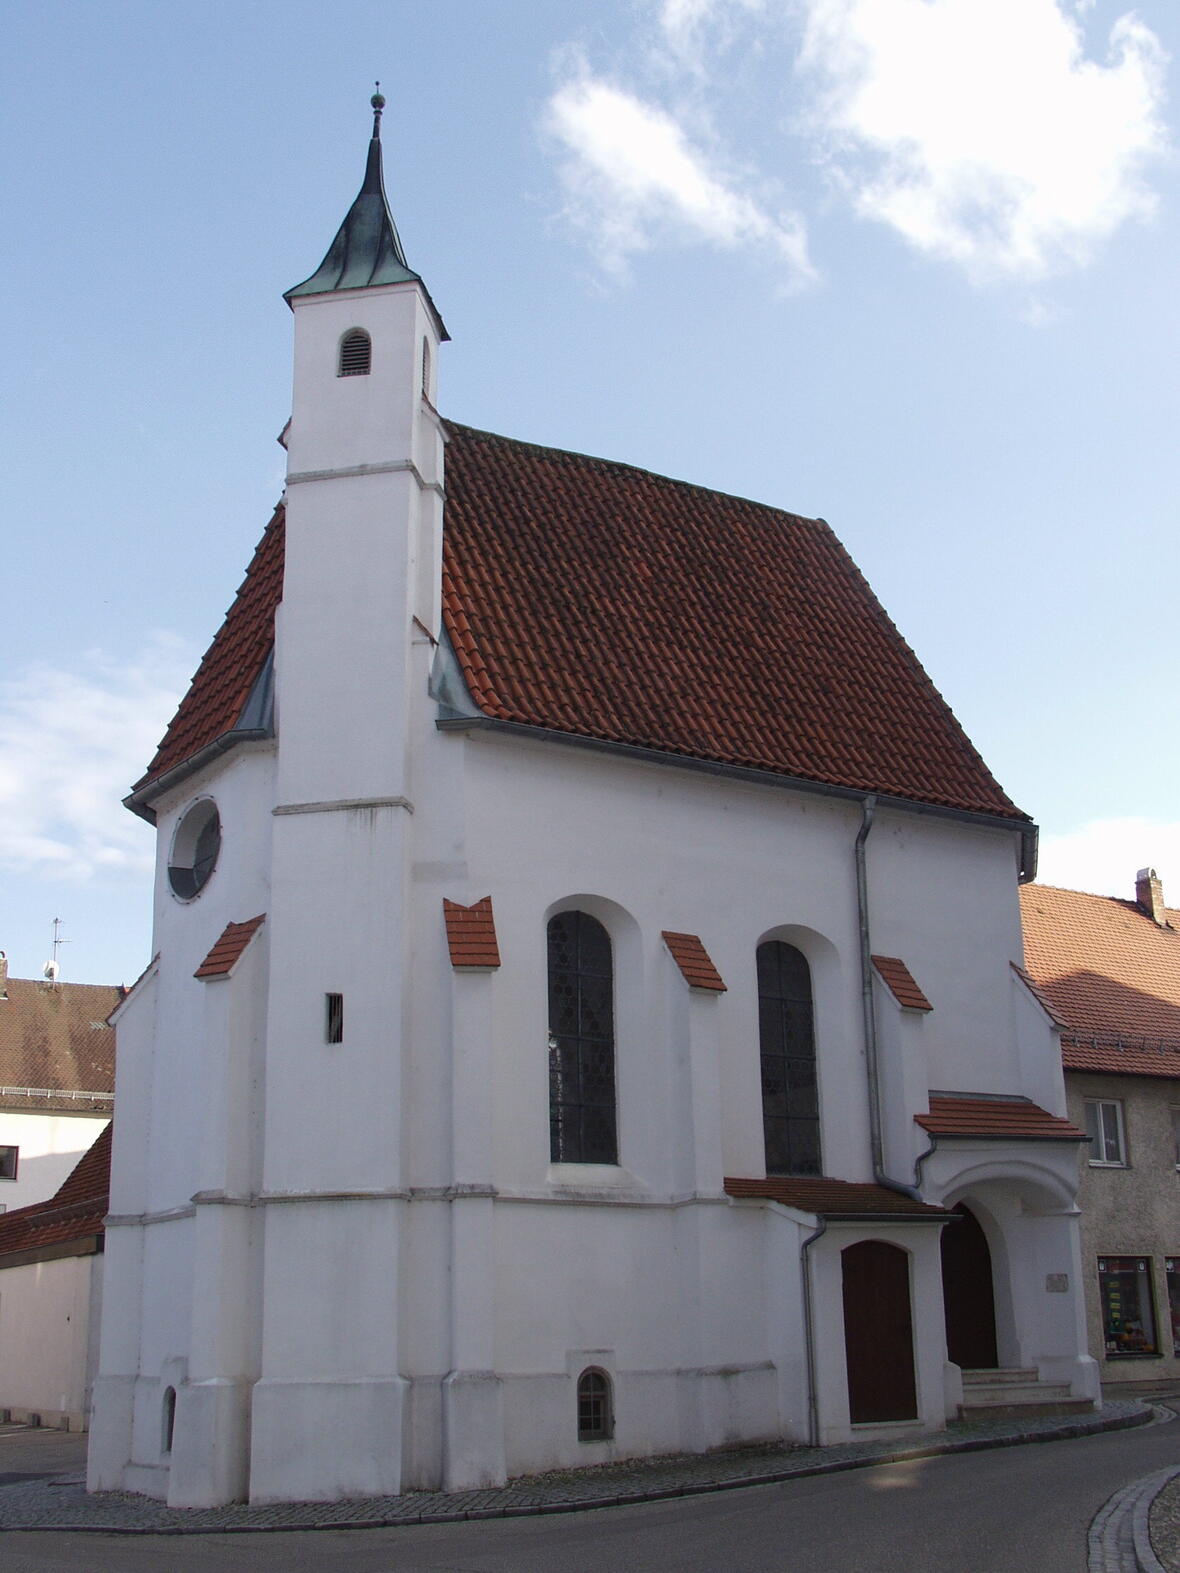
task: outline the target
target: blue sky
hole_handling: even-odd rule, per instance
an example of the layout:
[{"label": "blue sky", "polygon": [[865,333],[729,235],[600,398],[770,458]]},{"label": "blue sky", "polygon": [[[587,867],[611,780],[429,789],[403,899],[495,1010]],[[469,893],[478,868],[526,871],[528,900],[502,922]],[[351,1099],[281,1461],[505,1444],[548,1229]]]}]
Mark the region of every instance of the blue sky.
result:
[{"label": "blue sky", "polygon": [[1180,297],[1175,0],[863,0],[443,0],[429,7],[386,0],[9,3],[4,18],[1,149],[9,242],[3,253],[4,617],[0,629],[0,941],[15,976],[38,974],[62,917],[62,976],[79,981],[130,981],[150,955],[152,831],[121,807],[231,599],[283,482],[278,434],[289,412],[290,316],[280,294],[317,265],[362,176],[373,77],[383,81],[387,185],[411,265],[422,273],[452,332],[439,373],[445,414],[528,440],[602,454],[829,520],[1008,791],[1041,824],[1043,878],[1130,896],[1136,868],[1151,861],[1180,905],[1176,648]]}]

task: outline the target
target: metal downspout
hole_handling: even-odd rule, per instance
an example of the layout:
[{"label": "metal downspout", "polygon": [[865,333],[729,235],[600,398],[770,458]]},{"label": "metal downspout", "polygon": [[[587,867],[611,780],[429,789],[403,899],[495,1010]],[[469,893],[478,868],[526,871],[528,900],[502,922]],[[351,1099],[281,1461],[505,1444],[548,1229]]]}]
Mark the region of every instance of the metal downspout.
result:
[{"label": "metal downspout", "polygon": [[873,826],[877,797],[871,793],[863,799],[862,824],[855,841],[855,861],[861,966],[862,1003],[868,1091],[871,1156],[874,1182],[917,1200],[923,1199],[916,1188],[890,1177],[884,1168],[877,1030],[873,990],[872,952],[868,912],[868,895],[865,844]]},{"label": "metal downspout", "polygon": [[820,1446],[819,1431],[814,1330],[812,1300],[813,1302],[810,1249],[825,1233],[828,1226],[826,1218],[820,1218],[819,1227],[801,1244],[801,1262],[803,1281],[803,1301],[806,1373],[808,1388],[808,1438],[810,1446],[816,1447]]}]

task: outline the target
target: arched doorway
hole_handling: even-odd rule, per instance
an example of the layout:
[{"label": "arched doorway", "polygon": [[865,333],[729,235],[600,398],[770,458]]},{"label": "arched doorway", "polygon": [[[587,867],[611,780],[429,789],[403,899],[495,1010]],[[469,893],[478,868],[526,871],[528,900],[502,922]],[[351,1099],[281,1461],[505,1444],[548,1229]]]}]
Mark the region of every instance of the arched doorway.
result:
[{"label": "arched doorway", "polygon": [[964,1369],[995,1369],[998,1365],[994,1294],[990,1248],[981,1225],[969,1207],[962,1202],[954,1209],[955,1219],[943,1228],[941,1243],[943,1292],[948,1358]]},{"label": "arched doorway", "polygon": [[849,1246],[841,1252],[846,1360],[850,1417],[853,1424],[916,1418],[917,1414],[908,1254],[900,1248],[884,1241],[868,1240]]}]

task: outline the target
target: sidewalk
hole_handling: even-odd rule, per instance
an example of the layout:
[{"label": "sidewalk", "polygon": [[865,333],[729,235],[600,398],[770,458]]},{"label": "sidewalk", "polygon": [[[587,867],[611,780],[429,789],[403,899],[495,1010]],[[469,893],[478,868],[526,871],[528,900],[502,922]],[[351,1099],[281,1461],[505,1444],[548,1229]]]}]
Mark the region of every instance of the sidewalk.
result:
[{"label": "sidewalk", "polygon": [[[59,1433],[0,1426],[0,1483],[0,1525],[2,1529],[81,1530],[131,1534],[154,1534],[377,1527],[567,1512],[701,1494],[908,1459],[1083,1436],[1145,1424],[1153,1420],[1153,1409],[1136,1399],[1114,1399],[1098,1415],[954,1423],[944,1431],[897,1440],[818,1448],[757,1446],[701,1455],[678,1455],[519,1478],[500,1488],[459,1492],[409,1492],[403,1495],[322,1503],[236,1504],[210,1509],[171,1509],[150,1499],[127,1493],[87,1494],[83,1486],[84,1437],[68,1438]],[[76,1460],[73,1473],[51,1472],[64,1456]]]}]

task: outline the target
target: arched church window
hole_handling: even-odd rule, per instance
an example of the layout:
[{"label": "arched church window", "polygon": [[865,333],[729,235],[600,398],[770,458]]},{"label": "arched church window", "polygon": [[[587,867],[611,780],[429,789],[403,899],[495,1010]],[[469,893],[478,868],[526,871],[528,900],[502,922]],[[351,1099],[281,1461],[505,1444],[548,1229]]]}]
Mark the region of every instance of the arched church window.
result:
[{"label": "arched church window", "polygon": [[766,1166],[767,1175],[818,1175],[822,1174],[811,976],[806,957],[795,947],[776,940],[758,946],[757,959],[761,1077]]},{"label": "arched church window", "polygon": [[369,334],[361,329],[357,328],[348,331],[341,340],[340,345],[338,376],[369,375],[371,368],[371,340]]},{"label": "arched church window", "polygon": [[602,1369],[592,1367],[583,1371],[578,1380],[577,1391],[578,1441],[609,1440],[613,1435],[613,1414],[612,1395],[610,1379]]},{"label": "arched church window", "polygon": [[582,911],[557,913],[548,926],[549,1062],[551,1162],[613,1164],[617,1163],[613,1005],[613,966],[611,940],[602,924]]}]

